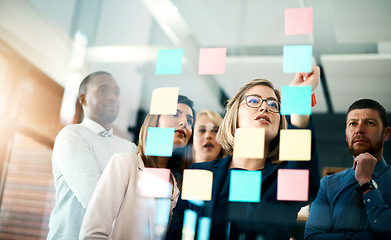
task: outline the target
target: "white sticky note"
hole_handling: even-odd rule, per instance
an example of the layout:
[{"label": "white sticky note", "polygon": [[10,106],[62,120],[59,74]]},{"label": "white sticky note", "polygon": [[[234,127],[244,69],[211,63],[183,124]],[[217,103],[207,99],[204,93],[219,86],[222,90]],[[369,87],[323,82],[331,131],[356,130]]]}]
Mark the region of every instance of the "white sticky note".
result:
[{"label": "white sticky note", "polygon": [[150,112],[151,115],[159,115],[164,114],[175,115],[177,112],[177,105],[178,101],[179,89],[178,87],[169,87],[165,88],[162,88],[154,89],[152,93]]},{"label": "white sticky note", "polygon": [[184,170],[182,190],[182,199],[187,200],[200,200],[209,201],[211,198],[212,187],[213,177],[213,173],[207,170],[191,169]]},{"label": "white sticky note", "polygon": [[265,134],[265,129],[261,128],[237,128],[235,134],[234,146],[233,157],[238,158],[254,158],[256,159],[263,158],[264,154]]},{"label": "white sticky note", "polygon": [[311,160],[311,130],[305,129],[282,129],[280,132],[280,138],[279,159],[286,161],[307,161]]}]

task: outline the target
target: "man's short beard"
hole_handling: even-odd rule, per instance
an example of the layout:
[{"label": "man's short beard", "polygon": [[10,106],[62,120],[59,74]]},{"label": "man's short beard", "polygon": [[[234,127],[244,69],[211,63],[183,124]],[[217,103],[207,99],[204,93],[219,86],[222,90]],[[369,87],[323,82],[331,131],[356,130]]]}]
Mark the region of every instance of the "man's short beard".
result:
[{"label": "man's short beard", "polygon": [[349,152],[355,157],[356,157],[362,153],[363,153],[367,152],[373,156],[374,156],[379,153],[380,153],[383,148],[384,144],[384,141],[381,141],[381,140],[377,142],[373,145],[372,143],[368,148],[358,150],[353,147],[353,144],[349,145],[348,143]]}]

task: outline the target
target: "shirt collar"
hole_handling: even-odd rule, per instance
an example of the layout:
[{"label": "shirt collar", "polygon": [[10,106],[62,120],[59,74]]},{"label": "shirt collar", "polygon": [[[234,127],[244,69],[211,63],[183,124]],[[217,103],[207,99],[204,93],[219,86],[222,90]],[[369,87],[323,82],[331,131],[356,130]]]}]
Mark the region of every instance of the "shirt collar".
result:
[{"label": "shirt collar", "polygon": [[[92,131],[94,133],[97,135],[101,132],[106,130],[105,128],[96,122],[90,119],[86,118],[84,118],[81,124],[82,124]],[[113,128],[112,127],[109,131],[112,135],[113,133]]]},{"label": "shirt collar", "polygon": [[381,161],[378,162],[375,167],[373,174],[374,177],[376,178],[380,177],[380,176],[384,170],[387,166],[386,162],[385,161],[384,157],[382,157]]}]

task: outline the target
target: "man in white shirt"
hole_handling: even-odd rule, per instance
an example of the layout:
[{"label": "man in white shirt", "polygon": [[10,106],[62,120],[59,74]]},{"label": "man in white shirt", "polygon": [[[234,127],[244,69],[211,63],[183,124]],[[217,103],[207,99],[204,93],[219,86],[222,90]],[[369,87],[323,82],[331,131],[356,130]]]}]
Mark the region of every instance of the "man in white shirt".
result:
[{"label": "man in white shirt", "polygon": [[106,72],[94,72],[86,77],[81,83],[79,93],[79,99],[83,109],[85,118],[82,123],[69,125],[62,129],[56,138],[53,150],[52,160],[53,168],[54,182],[56,193],[56,205],[52,212],[49,223],[49,233],[47,239],[57,240],[62,239],[70,240],[79,238],[80,229],[86,209],[102,172],[114,153],[136,153],[136,145],[129,141],[114,135],[113,136],[112,124],[117,117],[119,110],[119,98],[120,90],[115,80],[112,75]]}]

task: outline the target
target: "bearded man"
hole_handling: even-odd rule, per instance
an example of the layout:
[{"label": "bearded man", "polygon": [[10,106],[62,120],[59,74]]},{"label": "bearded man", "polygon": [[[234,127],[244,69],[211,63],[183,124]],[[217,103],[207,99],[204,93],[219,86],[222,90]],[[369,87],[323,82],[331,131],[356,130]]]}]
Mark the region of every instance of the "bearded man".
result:
[{"label": "bearded man", "polygon": [[384,142],[388,140],[391,130],[389,126],[387,112],[381,104],[371,99],[362,99],[355,102],[349,107],[346,119],[346,128],[345,133],[349,151],[353,157],[353,165],[350,169],[324,177],[321,181],[320,188],[316,200],[312,203],[305,230],[305,239],[391,239],[391,168],[385,161],[383,154]]}]

